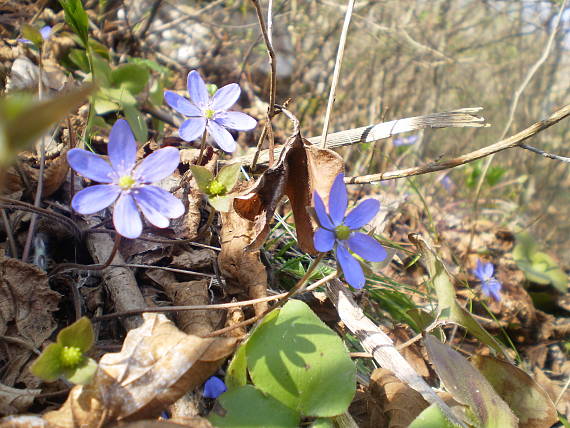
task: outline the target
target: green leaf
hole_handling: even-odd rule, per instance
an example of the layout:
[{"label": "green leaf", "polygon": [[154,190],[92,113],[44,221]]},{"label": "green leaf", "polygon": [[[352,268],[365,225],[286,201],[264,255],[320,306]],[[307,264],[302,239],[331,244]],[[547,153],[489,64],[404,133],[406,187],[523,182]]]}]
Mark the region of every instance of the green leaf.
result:
[{"label": "green leaf", "polygon": [[30,370],[33,375],[49,382],[57,380],[62,373],[62,367],[60,361],[60,356],[63,349],[62,345],[56,343],[52,343],[46,347],[30,367]]},{"label": "green leaf", "polygon": [[148,130],[147,126],[146,121],[143,114],[137,109],[131,105],[127,104],[122,106],[126,118],[135,136],[136,141],[141,142],[146,142],[148,135]]},{"label": "green leaf", "polygon": [[201,192],[208,194],[209,189],[209,185],[213,179],[213,174],[206,168],[201,166],[195,165],[189,165],[193,176],[196,181]]},{"label": "green leaf", "polygon": [[497,352],[507,356],[501,344],[481,326],[473,316],[457,302],[456,298],[455,289],[443,264],[438,258],[431,248],[427,244],[423,238],[418,236],[413,239],[421,252],[424,259],[437,296],[439,316],[440,319],[447,319],[464,327],[474,336],[487,345],[491,347]]},{"label": "green leaf", "polygon": [[444,385],[457,401],[468,406],[472,412],[474,426],[485,428],[518,428],[518,418],[514,415],[509,407],[501,398],[481,373],[476,369],[459,353],[430,335],[427,335],[424,340],[428,354],[436,372]]},{"label": "green leaf", "polygon": [[0,167],[8,164],[16,155],[20,151],[25,149],[48,130],[51,126],[60,120],[74,108],[80,105],[94,89],[92,85],[85,85],[79,89],[62,94],[43,102],[33,100],[29,95],[15,93],[0,99],[0,131],[4,131],[1,139],[3,147],[0,153]]},{"label": "green leaf", "polygon": [[88,43],[88,32],[89,24],[88,17],[83,7],[81,0],[58,0],[65,13],[65,20],[68,24],[80,38],[84,44],[86,47]]},{"label": "green leaf", "polygon": [[220,212],[228,212],[232,206],[234,198],[233,196],[228,195],[226,196],[208,196],[208,200],[211,206],[215,209]]},{"label": "green leaf", "polygon": [[331,419],[327,418],[320,418],[316,420],[310,425],[310,428],[333,428],[336,426],[335,425]]},{"label": "green leaf", "polygon": [[90,383],[93,378],[98,367],[97,362],[90,358],[85,358],[83,363],[77,367],[73,368],[63,368],[63,376],[69,381],[75,384],[85,385]]},{"label": "green leaf", "polygon": [[444,414],[441,409],[438,405],[434,403],[422,411],[409,426],[408,428],[456,428],[460,426],[450,421]]},{"label": "green leaf", "polygon": [[164,86],[160,78],[153,81],[150,88],[149,93],[149,100],[154,106],[159,107],[163,104],[164,90]]},{"label": "green leaf", "polygon": [[229,365],[228,366],[225,379],[225,383],[229,391],[242,386],[246,385],[247,381],[247,369],[246,348],[245,344],[241,344],[235,353]]},{"label": "green leaf", "polygon": [[544,285],[551,284],[560,291],[564,293],[568,288],[568,277],[564,271],[560,268],[554,259],[547,254],[539,251],[536,243],[532,237],[527,233],[521,233],[517,235],[517,243],[513,251],[513,257],[519,268],[524,271],[527,280],[536,283]]},{"label": "green leaf", "polygon": [[239,162],[224,166],[219,172],[216,177],[217,181],[225,186],[227,192],[231,192],[233,189],[239,178],[240,172],[241,164]]},{"label": "green leaf", "polygon": [[508,404],[519,419],[519,428],[544,427],[551,427],[558,419],[556,409],[553,402],[548,395],[529,375],[519,368],[509,363],[490,356],[475,355],[471,360],[472,364],[481,372],[499,395]]},{"label": "green leaf", "polygon": [[94,110],[97,115],[103,115],[115,111],[121,110],[121,106],[117,103],[109,100],[109,99],[102,96],[100,91],[100,94],[94,98],[93,103]]},{"label": "green leaf", "polygon": [[224,410],[224,416],[219,415],[212,412],[208,418],[212,424],[219,428],[231,427],[266,428],[298,428],[300,420],[299,414],[270,397],[266,396],[261,392],[252,386],[247,385],[222,394],[218,399],[218,403]]},{"label": "green leaf", "polygon": [[145,88],[150,76],[148,71],[145,67],[134,64],[123,64],[112,71],[111,76],[111,82],[116,87],[124,89],[135,95],[141,92]]},{"label": "green leaf", "polygon": [[91,56],[94,76],[93,80],[103,89],[111,87],[111,68],[108,61],[104,58],[96,54],[92,54]]},{"label": "green leaf", "polygon": [[297,300],[291,300],[282,309],[274,311],[275,315],[269,316],[257,327],[247,343],[247,358],[249,373],[257,388],[289,407],[297,410],[304,416],[327,417],[338,415],[346,411],[355,393],[356,381],[356,367],[350,358],[342,340],[314,314],[306,304]]},{"label": "green leaf", "polygon": [[32,26],[28,24],[23,24],[22,29],[22,33],[24,38],[28,39],[30,41],[39,49],[42,45],[44,40],[39,30]]},{"label": "green leaf", "polygon": [[93,328],[90,320],[86,317],[82,317],[74,323],[60,331],[57,336],[57,343],[63,346],[75,347],[79,348],[82,352],[88,351],[92,346],[94,342],[94,337]]},{"label": "green leaf", "polygon": [[102,58],[108,61],[110,61],[110,57],[109,50],[106,46],[99,42],[93,39],[89,39],[88,45],[91,52],[92,52],[96,54]]},{"label": "green leaf", "polygon": [[82,71],[86,73],[90,71],[89,61],[86,54],[85,50],[81,49],[72,49],[69,54],[68,57],[70,61]]}]

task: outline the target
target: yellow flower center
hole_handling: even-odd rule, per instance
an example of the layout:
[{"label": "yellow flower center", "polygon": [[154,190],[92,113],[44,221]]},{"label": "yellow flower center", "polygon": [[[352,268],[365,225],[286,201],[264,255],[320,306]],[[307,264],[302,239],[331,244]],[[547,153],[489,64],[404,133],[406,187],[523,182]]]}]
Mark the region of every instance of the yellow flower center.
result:
[{"label": "yellow flower center", "polygon": [[118,182],[119,186],[124,190],[127,190],[131,188],[136,182],[130,175],[125,175],[120,178]]},{"label": "yellow flower center", "polygon": [[211,196],[217,196],[225,193],[226,189],[225,185],[221,183],[216,180],[212,180],[208,188],[208,191]]},{"label": "yellow flower center", "polygon": [[212,119],[214,117],[215,113],[215,111],[211,109],[206,109],[204,112],[204,116],[208,119]]},{"label": "yellow flower center", "polygon": [[351,233],[351,229],[348,226],[342,225],[335,227],[335,232],[337,239],[341,240],[345,240],[348,239]]},{"label": "yellow flower center", "polygon": [[79,347],[69,346],[64,346],[61,355],[61,364],[66,367],[75,367],[80,363],[83,358],[83,354]]}]

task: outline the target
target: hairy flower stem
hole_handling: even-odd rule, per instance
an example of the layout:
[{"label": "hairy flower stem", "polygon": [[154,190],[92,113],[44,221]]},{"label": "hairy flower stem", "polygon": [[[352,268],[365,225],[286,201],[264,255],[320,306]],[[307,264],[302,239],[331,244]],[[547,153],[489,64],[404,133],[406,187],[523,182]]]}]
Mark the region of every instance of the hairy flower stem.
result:
[{"label": "hairy flower stem", "polygon": [[201,166],[201,165],[203,158],[204,151],[206,146],[207,130],[205,130],[202,136],[199,156],[196,164],[199,166]]},{"label": "hairy flower stem", "polygon": [[121,235],[118,233],[116,233],[113,247],[109,256],[107,260],[102,264],[97,264],[87,265],[71,263],[62,263],[55,266],[53,270],[49,273],[49,277],[52,277],[61,272],[65,270],[71,269],[75,269],[87,271],[95,271],[102,270],[110,266],[117,253],[121,239]]}]

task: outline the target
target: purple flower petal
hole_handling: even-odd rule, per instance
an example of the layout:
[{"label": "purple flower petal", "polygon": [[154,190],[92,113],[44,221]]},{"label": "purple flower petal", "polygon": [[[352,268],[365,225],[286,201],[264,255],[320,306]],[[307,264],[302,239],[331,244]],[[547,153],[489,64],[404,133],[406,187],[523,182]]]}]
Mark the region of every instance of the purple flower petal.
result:
[{"label": "purple flower petal", "polygon": [[314,193],[313,191],[314,206],[317,217],[319,222],[321,226],[327,229],[332,230],[335,228],[331,221],[324,204],[319,194],[315,191]]},{"label": "purple flower petal", "polygon": [[188,100],[174,92],[170,91],[164,91],[164,98],[167,104],[172,108],[185,116],[194,116],[198,117],[203,115],[200,109]]},{"label": "purple flower petal", "polygon": [[217,90],[212,99],[212,108],[216,111],[227,110],[236,103],[240,95],[241,91],[239,85],[235,83],[231,83]]},{"label": "purple flower petal", "polygon": [[177,198],[167,191],[157,186],[148,185],[135,189],[132,194],[138,204],[150,207],[166,218],[177,218],[184,214],[185,210],[183,203]]},{"label": "purple flower petal", "polygon": [[364,274],[359,262],[355,259],[343,245],[338,245],[336,249],[336,258],[339,263],[348,284],[357,289],[363,288],[365,283],[365,279]]},{"label": "purple flower petal", "polygon": [[349,248],[364,259],[373,262],[382,262],[387,256],[386,250],[384,248],[380,243],[370,236],[363,233],[353,233],[348,239]]},{"label": "purple flower petal", "polygon": [[142,160],[139,166],[136,167],[133,174],[136,180],[143,183],[150,183],[162,180],[172,174],[177,167],[180,161],[180,154],[178,149],[174,147],[165,147],[154,152]]},{"label": "purple flower petal", "polygon": [[376,215],[380,207],[379,201],[372,199],[368,199],[362,202],[349,213],[344,220],[344,224],[353,230],[359,229],[370,222]]},{"label": "purple flower petal", "polygon": [[315,231],[314,238],[314,246],[317,251],[322,252],[326,252],[330,251],[333,247],[336,239],[335,233],[322,228],[320,228]]},{"label": "purple flower petal", "polygon": [[191,99],[200,109],[204,109],[208,106],[210,99],[207,88],[202,78],[199,73],[195,69],[188,74],[187,81],[187,87],[189,95]]},{"label": "purple flower petal", "polygon": [[483,282],[481,286],[482,292],[486,295],[493,298],[497,302],[501,300],[500,291],[502,287],[501,282],[493,278]]},{"label": "purple flower petal", "polygon": [[492,263],[488,262],[483,265],[483,272],[485,279],[488,279],[492,277],[494,273],[494,267]]},{"label": "purple flower petal", "polygon": [[111,183],[116,178],[116,174],[110,165],[98,155],[82,149],[74,148],[67,153],[67,159],[70,166],[79,174],[87,178],[100,183]]},{"label": "purple flower petal", "polygon": [[331,188],[329,196],[329,214],[334,225],[338,225],[342,224],[347,207],[348,201],[348,197],[346,187],[344,183],[344,174],[340,172],[335,179]]},{"label": "purple flower petal", "polygon": [[208,131],[215,141],[219,148],[228,153],[231,153],[235,151],[237,147],[237,145],[235,141],[229,132],[223,127],[214,121],[208,120],[206,124]]},{"label": "purple flower petal", "polygon": [[86,215],[95,213],[111,205],[118,197],[121,191],[120,187],[116,185],[102,184],[88,187],[82,190],[75,195],[71,203],[72,208],[79,213]]},{"label": "purple flower petal", "polygon": [[32,43],[29,39],[23,38],[18,38],[17,41],[23,43],[28,44],[32,44]]},{"label": "purple flower petal", "polygon": [[142,232],[142,221],[135,202],[132,196],[127,193],[123,193],[115,205],[113,216],[113,221],[116,231],[122,236],[131,239],[138,238]]},{"label": "purple flower petal", "polygon": [[51,34],[52,28],[51,26],[44,26],[40,31],[40,33],[43,39],[45,40],[49,38]]},{"label": "purple flower petal", "polygon": [[255,128],[257,125],[257,121],[252,117],[244,113],[235,111],[228,112],[223,112],[216,114],[214,121],[223,127],[239,131],[248,131]]},{"label": "purple flower petal", "polygon": [[119,176],[129,175],[136,161],[137,144],[131,129],[127,121],[123,119],[118,119],[112,127],[109,138],[108,151],[110,160],[113,167]]},{"label": "purple flower petal", "polygon": [[183,122],[179,129],[179,136],[184,140],[189,142],[195,140],[200,137],[204,132],[206,125],[207,120],[203,117],[197,117],[188,119]]},{"label": "purple flower petal", "polygon": [[204,384],[204,389],[203,396],[206,398],[214,399],[222,394],[228,390],[224,382],[220,379],[212,375]]}]

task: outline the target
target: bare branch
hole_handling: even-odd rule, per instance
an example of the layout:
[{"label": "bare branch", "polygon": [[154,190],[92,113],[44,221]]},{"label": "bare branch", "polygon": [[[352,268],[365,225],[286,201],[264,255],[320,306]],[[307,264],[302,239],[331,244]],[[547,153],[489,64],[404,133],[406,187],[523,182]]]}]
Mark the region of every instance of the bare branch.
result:
[{"label": "bare branch", "polygon": [[522,131],[504,140],[480,149],[446,161],[440,162],[436,162],[426,165],[382,173],[369,175],[345,178],[345,182],[351,184],[359,184],[370,183],[424,174],[451,168],[479,159],[510,148],[521,146],[522,142],[542,131],[557,123],[570,115],[570,103],[557,111],[547,119],[534,124]]}]

